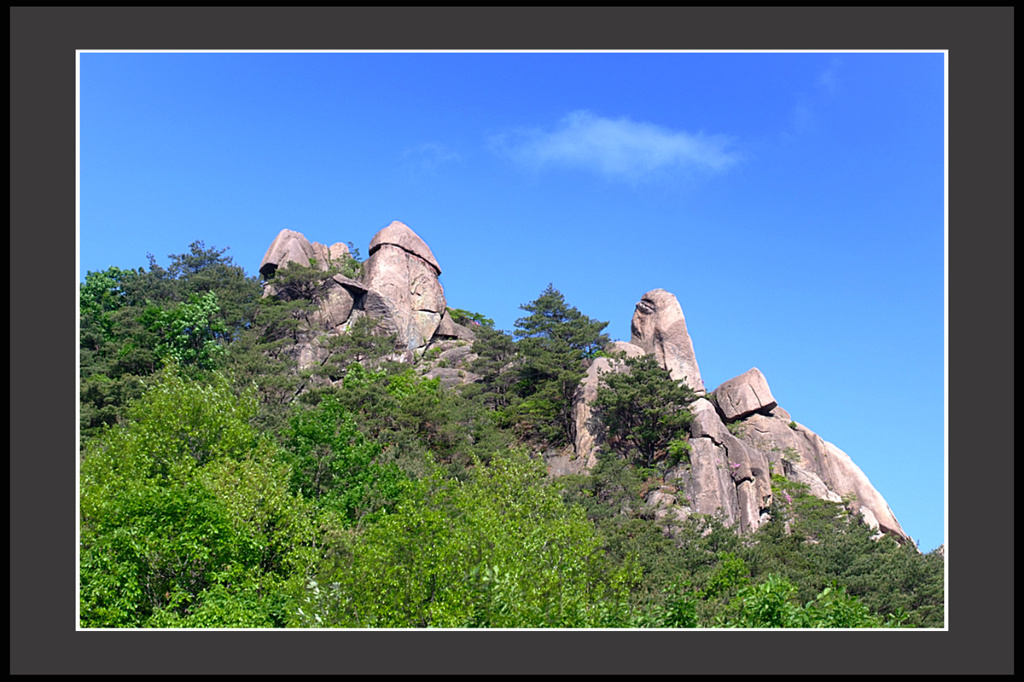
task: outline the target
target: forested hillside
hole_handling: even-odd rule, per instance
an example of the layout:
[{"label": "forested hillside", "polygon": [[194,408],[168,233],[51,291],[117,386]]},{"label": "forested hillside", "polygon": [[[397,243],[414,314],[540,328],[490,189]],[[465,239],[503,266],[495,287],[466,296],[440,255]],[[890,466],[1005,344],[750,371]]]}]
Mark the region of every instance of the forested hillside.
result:
[{"label": "forested hillside", "polygon": [[[324,343],[324,358],[300,370],[296,347],[316,310],[308,295],[326,272],[292,263],[272,273],[274,290],[293,294],[264,297],[262,279],[249,276],[223,251],[195,242],[164,270],[151,255],[148,268],[89,272],[81,288],[80,619],[82,627],[633,628],[664,627],[943,627],[943,557],[874,533],[844,502],[829,502],[774,471],[770,520],[753,533],[739,534],[715,516],[695,514],[680,522],[643,502],[652,487],[681,496],[664,475],[689,459],[692,393],[647,355],[629,359],[609,351],[605,325],[573,307],[553,285],[524,304],[512,331],[496,330],[485,312],[446,309],[453,320],[473,329],[476,339],[462,342],[475,358],[459,370],[474,380],[449,384],[423,375],[447,362],[429,349],[411,362],[367,315]],[[572,399],[593,360],[603,355],[625,371],[605,376],[594,403],[607,435],[590,473],[551,477],[542,455],[573,447]],[[354,277],[362,265],[355,249],[326,273]]]}]

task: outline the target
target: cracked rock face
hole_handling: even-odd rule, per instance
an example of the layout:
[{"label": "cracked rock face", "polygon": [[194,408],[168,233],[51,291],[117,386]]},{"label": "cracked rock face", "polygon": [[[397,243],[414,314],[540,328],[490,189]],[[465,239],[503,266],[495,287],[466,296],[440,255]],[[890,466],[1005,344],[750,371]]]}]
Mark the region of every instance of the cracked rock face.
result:
[{"label": "cracked rock face", "polygon": [[716,508],[722,508],[730,525],[738,523],[741,531],[754,530],[761,525],[763,514],[770,505],[772,497],[768,458],[762,453],[749,447],[730,432],[711,403],[705,399],[699,399],[690,406],[695,418],[691,426],[691,445],[693,449],[690,467],[691,478],[684,486],[687,495],[694,504],[698,513],[713,514]]},{"label": "cracked rock face", "polygon": [[637,304],[633,318],[631,343],[654,355],[662,367],[666,369],[674,380],[682,380],[699,395],[703,395],[705,391],[689,334],[680,304],[674,295],[662,289],[656,289],[645,293]]},{"label": "cracked rock face", "polygon": [[752,449],[763,453],[773,465],[775,473],[784,473],[787,478],[810,485],[811,493],[824,499],[839,501],[842,496],[854,494],[858,501],[859,510],[867,523],[899,539],[907,540],[907,536],[883,497],[874,487],[863,472],[847,454],[809,429],[793,421],[788,413],[778,405],[765,411],[752,413],[741,419],[741,439]]}]

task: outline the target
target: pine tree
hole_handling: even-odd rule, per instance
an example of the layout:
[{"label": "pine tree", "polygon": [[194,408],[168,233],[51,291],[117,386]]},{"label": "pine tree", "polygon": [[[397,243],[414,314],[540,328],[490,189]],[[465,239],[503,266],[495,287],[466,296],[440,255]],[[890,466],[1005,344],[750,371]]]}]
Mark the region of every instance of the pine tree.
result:
[{"label": "pine tree", "polygon": [[601,414],[611,445],[628,459],[649,467],[665,452],[675,461],[684,456],[689,447],[685,445],[686,429],[693,417],[686,406],[696,398],[694,392],[683,383],[672,380],[669,372],[660,366],[652,354],[624,359],[627,371],[602,373],[594,406]]},{"label": "pine tree", "polygon": [[573,400],[580,381],[586,373],[586,361],[591,358],[609,342],[608,336],[602,333],[607,324],[588,317],[566,303],[562,294],[550,284],[539,298],[520,307],[531,314],[516,321],[514,334],[519,341],[518,346],[524,357],[519,373],[517,391],[524,399],[518,410],[526,425],[554,446],[573,442],[575,435],[575,425],[572,415]]}]

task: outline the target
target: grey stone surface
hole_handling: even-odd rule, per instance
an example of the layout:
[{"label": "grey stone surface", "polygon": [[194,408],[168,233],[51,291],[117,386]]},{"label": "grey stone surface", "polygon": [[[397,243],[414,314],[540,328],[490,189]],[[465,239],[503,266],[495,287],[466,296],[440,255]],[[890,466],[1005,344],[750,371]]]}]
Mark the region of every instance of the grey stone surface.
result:
[{"label": "grey stone surface", "polygon": [[692,344],[680,304],[674,295],[662,289],[656,289],[645,293],[637,304],[632,321],[632,332],[631,343],[654,355],[663,368],[669,371],[673,379],[682,380],[699,395],[703,395],[705,391]]},{"label": "grey stone surface", "polygon": [[718,409],[727,422],[745,417],[755,412],[769,410],[777,405],[764,376],[757,368],[752,368],[746,372],[721,384],[713,391]]},{"label": "grey stone surface", "polygon": [[259,272],[265,277],[271,276],[276,269],[284,266],[289,262],[297,262],[301,265],[308,265],[310,259],[316,258],[316,252],[311,244],[303,234],[289,229],[283,229],[275,238],[267,250],[260,264]]},{"label": "grey stone surface", "polygon": [[411,254],[415,255],[433,268],[435,272],[435,278],[441,274],[441,267],[425,242],[405,224],[394,220],[390,225],[379,231],[371,240],[368,253],[371,257],[382,245],[387,244],[396,246]]}]

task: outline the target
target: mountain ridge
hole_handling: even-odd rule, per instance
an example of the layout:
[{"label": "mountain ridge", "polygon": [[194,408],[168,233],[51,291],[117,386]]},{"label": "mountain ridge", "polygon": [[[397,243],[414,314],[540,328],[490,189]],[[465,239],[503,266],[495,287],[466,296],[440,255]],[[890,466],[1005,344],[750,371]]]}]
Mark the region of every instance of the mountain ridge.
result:
[{"label": "mountain ridge", "polygon": [[[699,398],[690,406],[696,417],[690,435],[693,452],[688,465],[679,465],[666,472],[665,481],[680,485],[689,504],[680,504],[651,489],[644,500],[662,516],[673,515],[681,521],[692,514],[723,514],[725,523],[747,533],[766,523],[773,498],[772,473],[809,486],[813,495],[835,502],[846,500],[868,525],[902,543],[911,542],[884,498],[850,456],[795,420],[776,403],[764,375],[755,367],[709,391],[704,386],[683,311],[675,295],[661,288],[643,293],[633,312],[630,342],[616,341],[607,347],[630,355],[651,354],[675,381],[687,384]],[[359,317],[373,317],[384,332],[395,335],[401,350],[393,358],[413,365],[433,349],[444,362],[421,364],[424,375],[450,385],[475,382],[479,377],[467,369],[476,356],[465,348],[476,339],[472,328],[453,321],[440,280],[441,267],[428,245],[406,224],[396,221],[374,234],[361,274],[353,279],[334,274],[321,283],[315,329],[309,329],[296,350],[300,370],[324,360],[323,339],[345,332]],[[611,369],[606,358],[596,358],[581,383],[572,408],[577,431],[569,452],[544,452],[549,474],[587,473],[596,465],[602,427],[591,408],[601,370]],[[307,266],[312,258],[326,272],[332,263],[352,256],[342,243],[330,247],[310,241],[301,233],[283,229],[269,246],[258,271],[265,277],[264,296],[281,296],[272,281],[275,271],[293,261]]]}]

